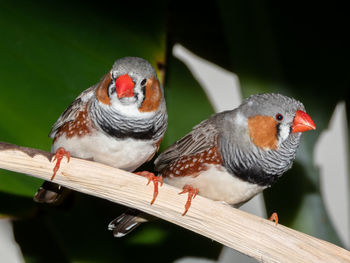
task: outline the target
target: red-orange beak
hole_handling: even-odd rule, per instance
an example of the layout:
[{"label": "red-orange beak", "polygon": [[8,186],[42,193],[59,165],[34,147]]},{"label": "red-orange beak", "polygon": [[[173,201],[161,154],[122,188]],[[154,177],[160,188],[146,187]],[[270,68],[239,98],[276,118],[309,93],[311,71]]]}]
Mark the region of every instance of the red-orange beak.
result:
[{"label": "red-orange beak", "polygon": [[129,97],[133,97],[134,95],[134,85],[135,85],[131,77],[127,74],[123,74],[125,75],[120,76],[117,78],[115,83],[117,95],[118,95],[118,98]]},{"label": "red-orange beak", "polygon": [[309,115],[303,111],[299,110],[298,110],[294,119],[292,127],[292,133],[299,132],[304,132],[310,130],[315,130],[316,128],[316,127],[313,121]]}]

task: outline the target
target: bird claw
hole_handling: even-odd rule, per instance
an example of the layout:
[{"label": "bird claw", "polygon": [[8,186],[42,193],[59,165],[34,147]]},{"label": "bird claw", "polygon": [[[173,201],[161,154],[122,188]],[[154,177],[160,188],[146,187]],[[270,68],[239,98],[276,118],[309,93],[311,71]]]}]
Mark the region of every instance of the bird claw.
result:
[{"label": "bird claw", "polygon": [[152,181],[154,185],[153,199],[152,200],[150,204],[152,205],[155,201],[157,197],[158,193],[158,184],[159,182],[161,187],[163,184],[163,177],[161,176],[156,176],[152,173],[147,171],[142,171],[140,172],[136,172],[135,174],[145,177],[149,180],[148,181],[146,185],[150,185],[148,184]]},{"label": "bird claw", "polygon": [[275,225],[278,225],[278,215],[275,211],[274,214],[273,212],[269,219],[270,221],[275,222]]},{"label": "bird claw", "polygon": [[61,147],[57,149],[53,159],[52,158],[52,162],[55,162],[56,160],[56,164],[54,168],[53,169],[53,174],[51,178],[51,182],[53,180],[60,166],[60,164],[64,156],[66,156],[68,163],[70,160],[70,152],[65,150],[63,147]]},{"label": "bird claw", "polygon": [[195,198],[199,191],[198,188],[194,188],[190,185],[185,185],[183,188],[182,192],[178,193],[181,194],[188,193],[188,197],[187,201],[185,205],[185,210],[182,216],[186,215],[191,205],[191,200]]}]

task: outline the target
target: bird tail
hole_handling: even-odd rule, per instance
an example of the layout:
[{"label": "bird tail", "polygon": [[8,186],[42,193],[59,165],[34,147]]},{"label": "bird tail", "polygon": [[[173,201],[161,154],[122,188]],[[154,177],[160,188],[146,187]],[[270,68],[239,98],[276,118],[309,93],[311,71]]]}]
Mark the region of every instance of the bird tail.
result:
[{"label": "bird tail", "polygon": [[128,209],[127,211],[112,221],[110,223],[108,226],[108,230],[113,231],[114,238],[115,237],[122,237],[126,235],[132,231],[136,228],[141,224],[148,221],[150,216],[138,210],[134,209]]},{"label": "bird tail", "polygon": [[38,203],[54,204],[56,205],[60,204],[63,200],[62,196],[66,195],[69,191],[70,190],[60,185],[51,182],[45,181],[35,194],[33,198],[34,201]]}]

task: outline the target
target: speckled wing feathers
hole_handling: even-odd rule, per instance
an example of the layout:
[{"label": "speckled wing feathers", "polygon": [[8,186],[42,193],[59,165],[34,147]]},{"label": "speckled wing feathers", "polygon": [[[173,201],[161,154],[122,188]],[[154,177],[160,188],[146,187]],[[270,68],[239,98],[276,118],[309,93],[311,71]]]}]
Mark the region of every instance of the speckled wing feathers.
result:
[{"label": "speckled wing feathers", "polygon": [[210,149],[216,146],[217,142],[218,130],[215,125],[213,118],[211,118],[202,122],[198,125],[194,127],[192,131],[171,146],[158,157],[155,162],[155,170],[160,171],[167,167],[171,162],[178,160],[182,157],[187,156],[192,156]]},{"label": "speckled wing feathers", "polygon": [[56,134],[57,131],[66,123],[75,119],[77,113],[83,109],[87,102],[93,95],[96,88],[96,86],[94,86],[82,92],[60,116],[54,124],[49,134],[49,137],[54,138]]}]

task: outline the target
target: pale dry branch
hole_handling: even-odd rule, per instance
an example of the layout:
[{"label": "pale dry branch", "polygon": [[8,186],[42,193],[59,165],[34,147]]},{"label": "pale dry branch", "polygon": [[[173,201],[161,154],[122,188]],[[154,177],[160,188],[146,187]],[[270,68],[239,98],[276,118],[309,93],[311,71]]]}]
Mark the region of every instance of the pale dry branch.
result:
[{"label": "pale dry branch", "polygon": [[[350,252],[335,245],[291,229],[280,224],[276,226],[273,222],[258,217],[219,202],[214,201],[198,196],[194,200],[190,209],[186,216],[181,216],[187,196],[178,194],[180,190],[165,184],[161,187],[158,197],[154,204],[150,205],[153,192],[153,185],[145,186],[147,181],[143,177],[98,163],[75,158],[71,158],[68,164],[64,158],[54,181],[71,189],[95,196],[138,209],[193,231],[214,240],[254,258],[261,262],[350,262]],[[54,164],[50,162],[51,154],[39,150],[22,147],[0,142],[0,168],[34,176],[48,181],[51,177]]]}]

